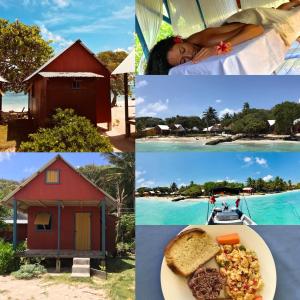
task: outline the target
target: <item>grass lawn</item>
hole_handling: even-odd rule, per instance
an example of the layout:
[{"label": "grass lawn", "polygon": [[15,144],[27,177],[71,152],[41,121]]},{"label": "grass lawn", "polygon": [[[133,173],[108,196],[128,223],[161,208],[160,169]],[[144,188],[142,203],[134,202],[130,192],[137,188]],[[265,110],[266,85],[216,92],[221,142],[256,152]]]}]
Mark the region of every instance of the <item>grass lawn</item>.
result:
[{"label": "grass lawn", "polygon": [[108,294],[112,300],[131,300],[135,299],[135,259],[133,258],[122,259],[120,258],[107,259],[107,266],[108,278],[104,286]]},{"label": "grass lawn", "polygon": [[42,278],[50,285],[60,283],[76,286],[81,284],[85,284],[92,288],[99,290],[100,289],[104,289],[108,297],[112,300],[135,300],[135,262],[134,258],[109,258],[107,261],[107,270],[108,276],[107,280],[96,278],[98,277],[84,278],[72,278],[69,274],[65,273],[60,275],[52,276],[47,275]]},{"label": "grass lawn", "polygon": [[12,140],[13,141],[7,141],[7,136],[8,126],[2,125],[0,125],[0,151],[3,151],[16,146],[16,141]]}]

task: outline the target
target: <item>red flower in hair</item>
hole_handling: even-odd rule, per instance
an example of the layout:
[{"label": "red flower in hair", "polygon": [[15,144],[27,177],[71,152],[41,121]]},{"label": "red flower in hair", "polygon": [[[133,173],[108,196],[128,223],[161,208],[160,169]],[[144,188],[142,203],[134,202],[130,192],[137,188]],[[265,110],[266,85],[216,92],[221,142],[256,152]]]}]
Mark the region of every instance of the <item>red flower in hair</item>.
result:
[{"label": "red flower in hair", "polygon": [[175,44],[178,44],[183,42],[182,37],[180,36],[175,36],[173,40],[174,40]]},{"label": "red flower in hair", "polygon": [[216,47],[216,50],[218,55],[227,53],[231,51],[232,49],[231,43],[229,42],[225,42],[221,41]]}]

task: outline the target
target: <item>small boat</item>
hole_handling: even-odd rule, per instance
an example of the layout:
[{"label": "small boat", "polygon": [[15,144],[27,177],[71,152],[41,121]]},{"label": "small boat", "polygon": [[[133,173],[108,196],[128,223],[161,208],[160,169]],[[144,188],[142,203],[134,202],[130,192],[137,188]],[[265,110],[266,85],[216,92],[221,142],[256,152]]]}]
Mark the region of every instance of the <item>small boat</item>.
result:
[{"label": "small boat", "polygon": [[[207,225],[257,225],[251,218],[250,212],[247,203],[245,196],[243,199],[246,204],[247,212],[248,210],[248,216],[239,208],[240,202],[237,203],[236,206],[229,206],[224,200],[221,206],[216,206],[215,195],[235,195],[239,196],[240,194],[239,189],[227,188],[216,188],[211,191],[212,196],[208,202],[207,221]],[[210,204],[214,205],[210,213],[209,214],[210,208]]]}]

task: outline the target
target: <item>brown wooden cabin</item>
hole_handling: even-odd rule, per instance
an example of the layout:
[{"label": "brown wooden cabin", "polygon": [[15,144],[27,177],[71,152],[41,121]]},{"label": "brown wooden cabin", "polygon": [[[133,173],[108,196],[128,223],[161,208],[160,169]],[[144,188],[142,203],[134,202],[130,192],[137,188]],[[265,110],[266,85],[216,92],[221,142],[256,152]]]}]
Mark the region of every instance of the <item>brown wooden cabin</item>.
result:
[{"label": "brown wooden cabin", "polygon": [[79,40],[76,41],[61,53],[51,59],[35,72],[25,79],[29,86],[28,90],[29,100],[29,114],[36,122],[38,126],[44,126],[57,108],[73,108],[78,115],[84,116],[90,120],[95,126],[98,123],[107,123],[109,128],[111,123],[111,101],[110,78],[110,72],[88,48]]}]

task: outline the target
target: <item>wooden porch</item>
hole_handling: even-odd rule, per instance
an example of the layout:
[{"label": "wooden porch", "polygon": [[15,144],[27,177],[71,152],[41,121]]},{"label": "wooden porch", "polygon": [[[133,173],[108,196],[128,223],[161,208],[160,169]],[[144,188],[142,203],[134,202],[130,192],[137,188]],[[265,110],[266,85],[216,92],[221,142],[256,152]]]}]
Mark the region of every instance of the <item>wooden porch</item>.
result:
[{"label": "wooden porch", "polygon": [[59,250],[59,251],[51,249],[28,249],[22,252],[18,252],[17,255],[21,257],[35,257],[56,258],[72,258],[76,257],[85,258],[90,258],[103,259],[105,258],[105,254],[101,251],[89,250],[90,251],[68,250]]}]

